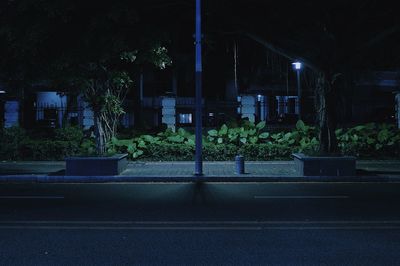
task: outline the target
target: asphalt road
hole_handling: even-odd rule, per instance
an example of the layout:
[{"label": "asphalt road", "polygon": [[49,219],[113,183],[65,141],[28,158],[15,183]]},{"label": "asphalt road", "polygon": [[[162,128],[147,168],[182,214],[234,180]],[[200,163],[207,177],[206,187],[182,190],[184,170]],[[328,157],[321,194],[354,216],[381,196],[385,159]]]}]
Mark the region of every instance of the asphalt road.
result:
[{"label": "asphalt road", "polygon": [[400,265],[400,183],[217,183],[194,184],[190,183],[155,183],[129,184],[119,183],[115,184],[1,184],[0,189],[0,265],[180,265],[184,264],[211,265]]}]

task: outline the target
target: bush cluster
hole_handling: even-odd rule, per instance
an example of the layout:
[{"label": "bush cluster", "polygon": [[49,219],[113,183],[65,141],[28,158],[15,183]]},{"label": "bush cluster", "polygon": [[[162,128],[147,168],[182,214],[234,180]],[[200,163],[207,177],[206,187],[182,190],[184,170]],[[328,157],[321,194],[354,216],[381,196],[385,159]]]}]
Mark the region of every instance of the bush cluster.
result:
[{"label": "bush cluster", "polygon": [[[317,151],[319,144],[317,137],[318,132],[316,128],[308,126],[301,121],[296,124],[296,128],[290,131],[272,133],[265,131],[265,122],[255,124],[245,121],[240,126],[230,127],[224,125],[220,128],[207,131],[203,137],[203,159],[207,161],[220,161],[233,160],[237,154],[245,156],[246,160],[270,160],[289,159],[292,153],[297,152],[312,154]],[[92,137],[88,136],[85,137],[81,128],[71,127],[53,130],[51,138],[34,138],[23,129],[16,127],[0,130],[0,160],[63,160],[66,156],[81,155],[92,155],[95,151],[95,143]],[[157,134],[143,134],[127,139],[114,139],[107,145],[109,154],[120,153],[128,153],[131,160],[170,161],[193,160],[195,149],[195,135],[183,129],[179,129],[175,132],[168,129]],[[352,155],[363,158],[374,157],[400,157],[400,131],[392,125],[371,123],[350,128],[343,128],[336,131],[339,149],[343,155]]]},{"label": "bush cluster", "polygon": [[335,131],[338,139],[338,146],[342,153],[348,155],[353,155],[359,157],[398,157],[400,156],[400,130],[396,129],[394,125],[369,123],[367,124],[345,129],[339,129]]},{"label": "bush cluster", "polygon": [[[62,160],[66,157],[85,153],[85,148],[83,138],[83,133],[82,129],[75,127],[66,127],[61,129],[57,129],[46,137],[35,130],[34,134],[30,134],[25,130],[18,127],[12,127],[10,128],[6,128],[0,131],[0,160]],[[87,140],[92,143],[94,141]]]}]

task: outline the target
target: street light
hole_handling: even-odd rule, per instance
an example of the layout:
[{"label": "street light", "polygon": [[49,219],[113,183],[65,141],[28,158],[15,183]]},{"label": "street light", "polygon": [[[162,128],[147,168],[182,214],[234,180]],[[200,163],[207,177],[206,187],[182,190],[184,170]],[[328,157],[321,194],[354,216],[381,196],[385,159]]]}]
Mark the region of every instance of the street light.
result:
[{"label": "street light", "polygon": [[195,125],[195,175],[199,176],[203,175],[202,150],[202,55],[201,36],[202,38],[201,29],[201,0],[196,0],[196,15],[195,38],[195,92],[196,90],[195,97],[196,106]]},{"label": "street light", "polygon": [[6,92],[7,91],[1,90],[0,89],[0,94],[5,94]]},{"label": "street light", "polygon": [[301,87],[300,76],[300,72],[302,68],[302,63],[298,61],[292,63],[293,69],[296,70],[297,74],[297,85],[298,103],[298,117],[300,121],[302,119],[301,112],[302,114],[301,103],[302,96],[301,93]]}]

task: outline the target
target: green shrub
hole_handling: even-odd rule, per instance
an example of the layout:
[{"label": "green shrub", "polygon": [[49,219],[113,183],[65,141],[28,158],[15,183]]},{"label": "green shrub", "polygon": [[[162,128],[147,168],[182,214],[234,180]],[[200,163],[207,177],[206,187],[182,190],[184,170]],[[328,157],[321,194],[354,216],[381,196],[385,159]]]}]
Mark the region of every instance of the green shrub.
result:
[{"label": "green shrub", "polygon": [[248,144],[241,147],[239,151],[241,155],[245,157],[246,160],[256,161],[273,160],[285,159],[289,159],[291,154],[294,152],[293,148],[285,145],[269,143],[264,144]]},{"label": "green shrub", "polygon": [[0,131],[0,159],[3,160],[19,160],[23,158],[20,155],[21,143],[22,143],[28,139],[28,137],[25,130],[19,127],[13,127],[9,128],[5,128]]},{"label": "green shrub", "polygon": [[[273,133],[265,131],[265,123],[254,124],[247,121],[234,129],[224,125],[219,129],[209,130],[203,138],[203,160],[208,161],[218,161],[233,160],[237,154],[243,155],[246,160],[269,160],[290,159],[292,152],[303,152],[309,154],[316,153],[319,143],[317,139],[317,129],[306,125],[301,121],[297,121],[296,128],[290,131]],[[24,130],[17,127],[0,130],[0,160],[63,160],[65,156],[82,155],[95,155],[95,139],[88,137],[84,138],[82,130],[77,127],[69,127],[55,130],[52,139],[31,139]],[[193,160],[195,151],[195,135],[183,129],[178,129],[176,133],[168,129],[157,134],[148,134],[140,135],[130,139],[120,139],[114,138],[107,145],[108,154],[121,153],[128,153],[131,160],[139,159],[143,160],[164,161]],[[354,155],[360,157],[400,157],[400,131],[392,125],[371,123],[350,128],[337,130],[338,145],[343,155]]]},{"label": "green shrub", "polygon": [[259,142],[263,139],[267,139],[269,135],[268,133],[263,133],[262,131],[265,127],[265,122],[261,122],[256,125],[253,122],[245,121],[241,127],[229,128],[226,124],[222,125],[220,129],[213,129],[208,131],[206,138],[208,142],[216,144],[234,144],[240,146],[249,143],[255,144]]},{"label": "green shrub", "polygon": [[80,148],[78,143],[69,141],[61,141],[39,140],[27,140],[21,143],[20,152],[20,157],[26,160],[64,160],[65,157],[76,155],[80,154]]},{"label": "green shrub", "polygon": [[178,161],[189,160],[189,161],[194,159],[194,146],[190,145],[179,144],[171,143],[163,143],[159,144],[148,144],[141,159],[156,161]]},{"label": "green shrub", "polygon": [[338,139],[338,145],[342,153],[348,155],[352,155],[360,157],[370,157],[374,156],[387,157],[400,156],[400,130],[396,129],[394,125],[370,123],[369,124],[361,125],[346,129],[339,129],[335,131]]},{"label": "green shrub", "polygon": [[79,155],[86,156],[91,156],[96,154],[96,147],[95,140],[92,138],[87,138],[83,139],[79,147]]},{"label": "green shrub", "polygon": [[82,130],[79,128],[70,127],[61,129],[55,129],[52,139],[41,139],[37,140],[27,135],[26,131],[24,129],[17,127],[12,127],[1,130],[0,135],[0,160],[62,160],[66,157],[81,154],[82,150],[80,144],[83,138]]},{"label": "green shrub", "polygon": [[236,145],[230,144],[219,144],[205,143],[203,146],[203,159],[206,161],[228,161],[233,160],[236,155],[239,154],[239,149]]},{"label": "green shrub", "polygon": [[83,131],[80,127],[72,126],[68,126],[66,127],[54,129],[54,140],[65,141],[70,141],[75,142],[79,144],[81,143],[84,136]]}]

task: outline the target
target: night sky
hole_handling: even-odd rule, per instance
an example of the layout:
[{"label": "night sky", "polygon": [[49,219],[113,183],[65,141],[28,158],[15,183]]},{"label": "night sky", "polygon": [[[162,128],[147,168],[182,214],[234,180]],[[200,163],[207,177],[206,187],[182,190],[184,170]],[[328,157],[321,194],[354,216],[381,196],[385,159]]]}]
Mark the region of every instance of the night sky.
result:
[{"label": "night sky", "polygon": [[[239,48],[239,59],[240,85],[245,88],[250,82],[264,84],[263,78],[270,76],[269,83],[283,83],[280,74],[289,72],[285,69],[285,57],[277,58],[273,63],[266,47],[248,36],[254,36],[278,48],[287,55],[301,59],[329,73],[360,70],[392,70],[398,68],[400,61],[396,40],[400,37],[399,16],[390,2],[374,1],[336,1],[327,3],[319,1],[270,1],[252,0],[230,1],[226,0],[212,1],[204,0],[203,5],[204,61],[204,82],[206,95],[222,97],[226,81],[232,78],[232,44],[237,41]],[[132,49],[147,49],[150,42],[158,42],[167,47],[174,64],[166,70],[155,74],[162,87],[166,87],[173,67],[187,77],[178,79],[182,95],[191,95],[193,79],[190,69],[194,67],[194,1],[181,0],[121,1],[84,1],[16,0],[2,2],[0,8],[0,72],[3,80],[29,83],[68,76],[84,62],[106,60],[121,51]]]}]

